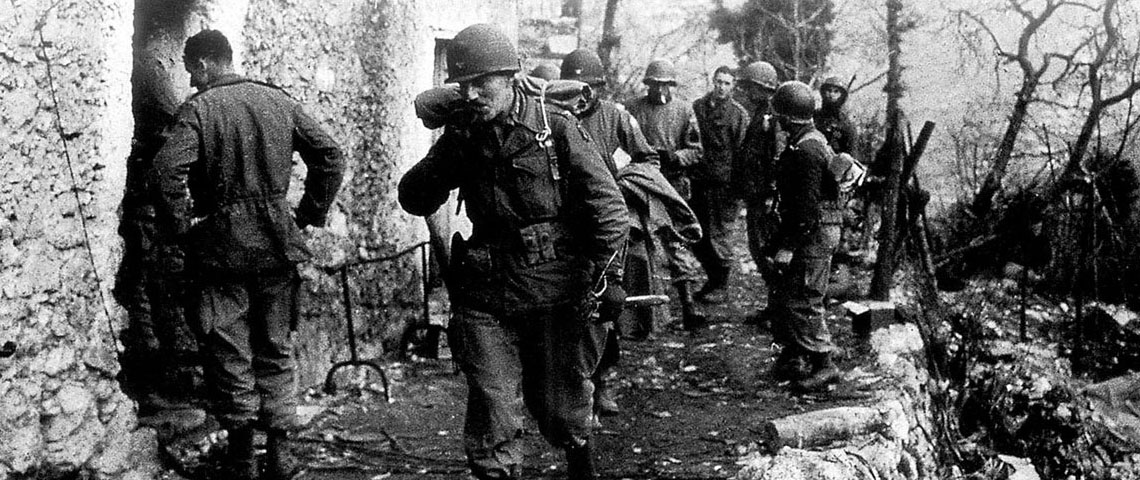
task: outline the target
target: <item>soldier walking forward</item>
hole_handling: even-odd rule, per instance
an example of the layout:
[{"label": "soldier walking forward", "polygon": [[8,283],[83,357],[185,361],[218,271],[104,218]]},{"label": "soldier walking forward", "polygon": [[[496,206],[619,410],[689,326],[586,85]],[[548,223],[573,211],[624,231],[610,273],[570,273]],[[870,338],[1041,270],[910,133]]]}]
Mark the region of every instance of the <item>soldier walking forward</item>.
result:
[{"label": "soldier walking forward", "polygon": [[[649,146],[635,120],[620,104],[600,98],[606,86],[601,59],[592,50],[580,49],[572,52],[563,59],[561,70],[561,79],[581,81],[593,89],[594,95],[586,106],[576,114],[584,127],[599,148],[608,169],[617,181],[619,173],[613,155],[619,148],[629,155],[632,163],[659,164],[657,152]],[[620,409],[606,380],[607,375],[618,363],[621,353],[617,318],[621,313],[620,309],[606,310],[600,320],[610,326],[600,363],[593,377],[595,388],[595,412],[600,415],[616,415]],[[648,289],[642,289],[650,278],[631,279],[624,271],[625,276],[621,279],[626,291],[642,294],[653,293]],[[640,249],[633,245],[634,230],[630,229],[630,250],[645,251],[643,242],[639,242]],[[629,285],[633,281],[642,285]]]},{"label": "soldier walking forward", "polygon": [[[450,190],[458,188],[473,224],[472,237],[453,251],[451,291],[453,314],[448,333],[454,357],[468,380],[468,398],[464,431],[465,448],[471,473],[478,479],[519,478],[523,459],[523,424],[515,405],[521,382],[524,403],[550,444],[566,450],[569,478],[596,479],[590,440],[590,419],[593,407],[591,377],[597,365],[606,328],[589,318],[585,299],[624,242],[627,228],[626,209],[613,177],[578,121],[560,109],[542,106],[538,98],[524,95],[512,78],[521,69],[514,44],[495,26],[477,23],[459,32],[447,48],[448,81],[460,84],[460,93],[475,120],[468,125],[449,125],[425,157],[403,176],[398,188],[401,207],[415,215],[430,215],[447,200]],[[619,288],[602,292],[603,304],[620,308]]]},{"label": "soldier walking forward", "polygon": [[[702,150],[701,137],[696,118],[689,103],[674,99],[673,92],[677,84],[675,67],[667,60],[658,59],[651,62],[647,67],[643,81],[648,87],[647,95],[625,103],[626,108],[637,121],[651,147],[657,150],[661,164],[661,172],[686,202],[691,199],[691,173],[702,160]],[[673,284],[677,289],[683,313],[682,324],[686,330],[696,330],[706,325],[707,319],[695,302],[693,285],[698,279],[700,266],[688,244],[677,238],[661,238]]]},{"label": "soldier walking forward", "polygon": [[[309,257],[301,229],[309,225],[322,226],[342,180],[344,167],[341,150],[298,103],[277,87],[243,78],[232,71],[232,49],[222,32],[207,29],[186,40],[183,63],[198,93],[184,103],[155,160],[155,185],[159,187],[158,226],[183,246],[193,293],[188,315],[197,321],[212,412],[230,435],[225,462],[226,478],[245,479],[259,478],[253,443],[255,426],[267,430],[267,463],[263,479],[284,479],[295,473],[286,451],[287,432],[295,428],[295,398],[290,333],[295,315],[299,279],[295,265]],[[294,150],[308,166],[304,195],[295,209],[287,202]]]}]

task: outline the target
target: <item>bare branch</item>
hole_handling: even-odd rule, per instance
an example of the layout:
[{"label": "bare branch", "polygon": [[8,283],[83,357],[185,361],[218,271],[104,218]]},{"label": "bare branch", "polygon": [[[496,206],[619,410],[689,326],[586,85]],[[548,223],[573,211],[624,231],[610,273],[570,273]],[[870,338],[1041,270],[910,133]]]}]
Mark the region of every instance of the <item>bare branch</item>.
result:
[{"label": "bare branch", "polygon": [[1007,57],[1012,61],[1016,60],[1017,57],[1005,51],[996,35],[987,23],[975,14],[971,12],[963,10],[960,10],[956,12],[960,18],[964,16],[977,23],[982,30],[990,37],[994,45],[995,51],[999,56]]},{"label": "bare branch", "polygon": [[859,85],[854,87],[850,90],[850,94],[854,94],[862,89],[867,87],[876,83],[887,75],[887,71],[885,70],[870,79],[865,81]]}]

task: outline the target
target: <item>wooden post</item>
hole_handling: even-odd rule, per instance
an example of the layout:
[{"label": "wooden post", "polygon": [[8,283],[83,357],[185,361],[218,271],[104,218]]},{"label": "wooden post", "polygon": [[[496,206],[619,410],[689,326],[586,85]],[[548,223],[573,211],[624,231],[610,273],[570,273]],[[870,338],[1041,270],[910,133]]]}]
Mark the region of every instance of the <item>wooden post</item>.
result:
[{"label": "wooden post", "polygon": [[887,111],[887,139],[880,151],[890,167],[886,182],[883,200],[878,258],[870,288],[870,296],[872,300],[888,301],[897,264],[895,253],[897,247],[896,242],[898,230],[897,213],[905,146],[902,137],[901,114],[900,102],[903,91],[901,76],[902,68],[900,61],[901,47],[901,30],[899,19],[902,4],[902,0],[887,0],[888,57],[889,61],[886,90],[888,96]]}]

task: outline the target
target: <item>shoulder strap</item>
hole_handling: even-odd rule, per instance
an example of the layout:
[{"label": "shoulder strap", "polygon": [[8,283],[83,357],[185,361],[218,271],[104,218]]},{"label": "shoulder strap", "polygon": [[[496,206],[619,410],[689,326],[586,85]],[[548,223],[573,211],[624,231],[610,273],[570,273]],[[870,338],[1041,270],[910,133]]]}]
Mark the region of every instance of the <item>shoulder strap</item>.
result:
[{"label": "shoulder strap", "polygon": [[[799,139],[796,143],[796,146],[798,149],[800,145],[807,141],[814,140],[820,142],[824,146],[830,148],[825,136],[821,132],[813,129],[812,131],[806,134]],[[834,151],[830,154],[834,155]]]}]

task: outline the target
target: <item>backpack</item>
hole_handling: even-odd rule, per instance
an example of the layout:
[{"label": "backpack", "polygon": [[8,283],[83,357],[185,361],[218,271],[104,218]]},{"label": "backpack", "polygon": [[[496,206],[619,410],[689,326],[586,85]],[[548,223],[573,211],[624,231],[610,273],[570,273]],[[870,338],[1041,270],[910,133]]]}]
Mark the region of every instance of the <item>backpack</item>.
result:
[{"label": "backpack", "polygon": [[[524,94],[535,98],[545,106],[550,105],[575,117],[595,94],[588,84],[574,80],[558,80],[546,81],[535,77],[521,76],[516,78],[516,85]],[[462,107],[463,101],[460,95],[458,85],[449,84],[421,92],[413,101],[416,115],[428,129],[435,129],[450,124],[463,124],[470,120],[465,117]]]}]

